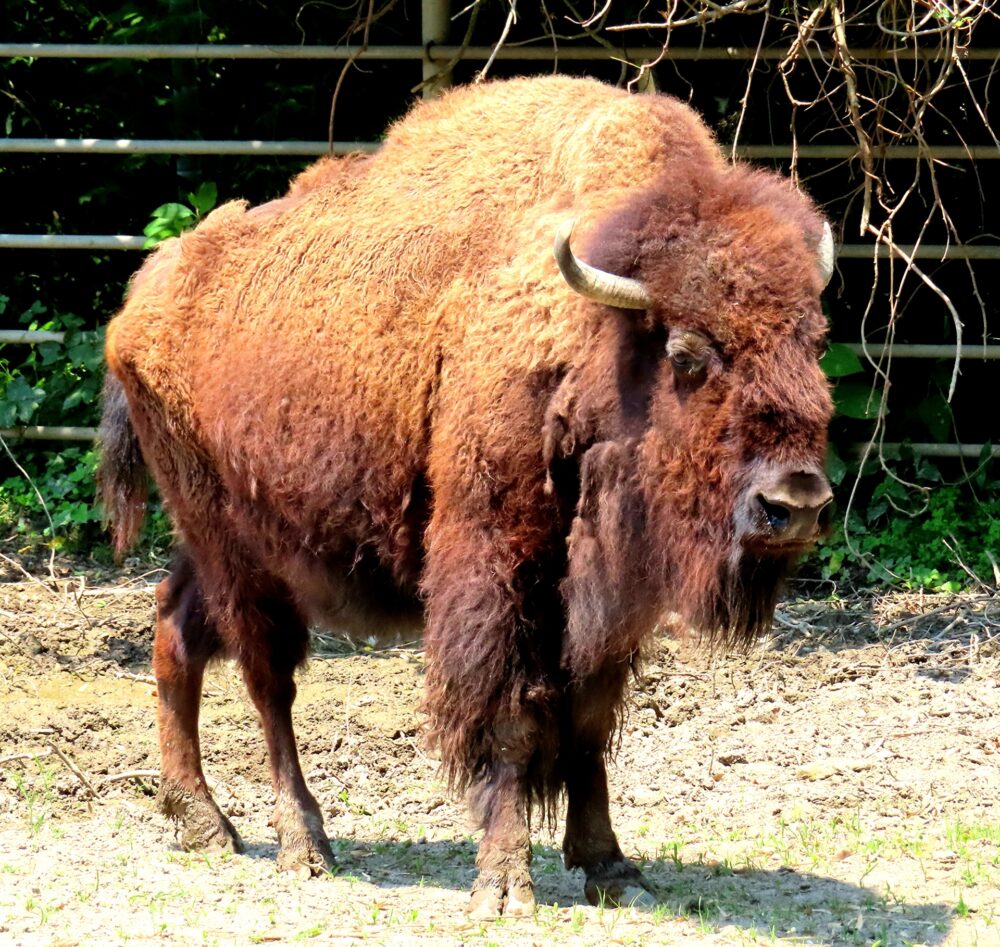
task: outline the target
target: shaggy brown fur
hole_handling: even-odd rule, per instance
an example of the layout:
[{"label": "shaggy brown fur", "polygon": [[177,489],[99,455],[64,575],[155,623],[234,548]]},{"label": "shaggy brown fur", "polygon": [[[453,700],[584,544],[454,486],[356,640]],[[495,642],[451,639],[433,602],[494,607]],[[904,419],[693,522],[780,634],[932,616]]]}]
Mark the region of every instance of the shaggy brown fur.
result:
[{"label": "shaggy brown fur", "polygon": [[[306,864],[327,859],[321,819],[299,771],[290,726],[291,678],[310,620],[367,631],[426,617],[428,735],[454,784],[473,787],[485,826],[475,907],[488,913],[525,906],[530,798],[546,803],[568,789],[567,858],[607,893],[636,880],[609,828],[604,760],[630,665],[643,638],[667,611],[685,625],[738,642],[766,626],[793,550],[761,551],[743,543],[741,505],[766,465],[821,469],[831,401],[816,359],[825,334],[816,252],[823,221],[786,180],[725,163],[704,125],[690,109],[666,96],[630,95],[589,80],[545,77],[461,89],[418,107],[392,129],[377,156],[353,161],[324,160],[298,178],[286,197],[252,211],[237,201],[215,211],[194,232],[162,246],[145,263],[108,332],[109,396],[102,490],[121,546],[134,535],[140,493],[119,398],[120,383],[139,442],[185,546],[185,567],[163,600],[198,599],[193,625],[163,606],[157,633],[178,646],[160,648],[161,700],[188,709],[161,717],[161,741],[197,748],[197,702],[205,651],[182,644],[207,626],[219,652],[238,658],[265,721],[282,819],[278,834]],[[552,258],[552,235],[570,217],[577,219],[575,249],[588,263],[643,282],[656,304],[647,312],[619,310],[578,297],[566,286]],[[700,333],[710,348],[706,372],[694,381],[675,371],[665,353],[668,336],[681,328]],[[208,812],[201,770],[167,748],[176,781]]]}]

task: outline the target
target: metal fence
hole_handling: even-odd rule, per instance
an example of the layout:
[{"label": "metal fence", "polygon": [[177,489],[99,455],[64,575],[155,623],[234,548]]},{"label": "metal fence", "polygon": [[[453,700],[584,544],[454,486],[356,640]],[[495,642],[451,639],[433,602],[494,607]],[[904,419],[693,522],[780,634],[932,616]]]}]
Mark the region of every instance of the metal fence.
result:
[{"label": "metal fence", "polygon": [[[422,61],[425,80],[434,78],[442,65],[467,60],[553,61],[552,46],[461,47],[439,44],[447,29],[446,3],[424,0],[422,30],[426,46],[323,46],[192,44],[123,45],[89,44],[0,43],[0,57],[94,59],[215,59],[348,60],[353,58]],[[240,140],[0,138],[0,154],[122,154],[314,156],[376,150],[376,142],[348,141],[329,142]],[[73,250],[142,250],[146,239],[141,235],[0,233],[0,249]],[[670,47],[666,54],[659,48],[638,47],[627,50],[629,60],[720,61],[782,58],[782,50],[705,47]],[[884,149],[877,157],[896,159],[926,158],[955,161],[991,161],[1000,159],[1000,148],[935,144],[927,147],[897,146]],[[962,245],[925,245],[901,248],[916,260],[1000,260],[1000,244],[979,243]],[[896,344],[885,348],[851,343],[850,348],[859,355],[912,359],[955,358],[955,346]],[[0,431],[3,437],[61,441],[90,441],[97,429],[80,427],[33,426]],[[909,445],[915,453],[934,457],[979,457],[984,444],[917,444]],[[557,58],[562,61],[596,61],[622,57],[622,51],[596,46],[560,47]],[[840,160],[857,157],[855,148],[838,145],[799,145],[795,151],[799,159]],[[741,145],[735,153],[747,159],[791,159],[791,145]],[[61,342],[62,333],[0,330],[0,344]],[[964,360],[1000,361],[1000,345],[964,345],[957,356]],[[875,248],[866,244],[846,244],[839,248],[839,259],[871,259]],[[967,59],[993,61],[1000,59],[1000,49],[968,49]],[[875,49],[853,50],[856,59],[877,59],[889,57],[890,51]],[[878,247],[879,256],[888,256],[888,248]],[[824,51],[810,50],[807,55],[820,57]],[[932,50],[925,53],[930,59],[939,54]],[[900,445],[882,445],[890,452]],[[433,94],[435,88],[426,86],[425,93]]]}]

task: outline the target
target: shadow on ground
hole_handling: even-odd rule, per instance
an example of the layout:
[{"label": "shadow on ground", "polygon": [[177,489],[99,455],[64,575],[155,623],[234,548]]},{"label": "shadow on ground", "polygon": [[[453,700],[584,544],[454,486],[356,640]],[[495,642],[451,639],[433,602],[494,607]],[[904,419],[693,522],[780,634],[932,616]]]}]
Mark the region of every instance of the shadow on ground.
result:
[{"label": "shadow on ground", "polygon": [[[673,858],[640,861],[640,867],[657,892],[657,906],[639,909],[654,922],[683,918],[695,923],[705,933],[733,927],[752,937],[807,939],[809,943],[829,945],[860,944],[942,944],[949,934],[953,912],[950,906],[886,898],[865,887],[790,868],[771,870],[733,870],[720,865],[698,861],[685,863]],[[433,887],[467,891],[475,876],[476,843],[466,840],[421,842],[363,841],[342,838],[331,841],[339,863],[331,877],[353,883],[364,882],[380,888]],[[532,870],[540,913],[549,908],[584,905],[582,872],[564,870],[560,851],[550,846],[535,844]],[[249,844],[247,854],[249,858],[276,860],[276,844]]]}]

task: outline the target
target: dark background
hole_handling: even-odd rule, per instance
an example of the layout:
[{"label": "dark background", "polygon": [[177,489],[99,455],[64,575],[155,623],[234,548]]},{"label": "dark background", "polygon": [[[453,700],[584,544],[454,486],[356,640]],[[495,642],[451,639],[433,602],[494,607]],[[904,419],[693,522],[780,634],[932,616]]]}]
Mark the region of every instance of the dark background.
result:
[{"label": "dark background", "polygon": [[[56,137],[326,140],[333,89],[343,68],[343,61],[14,59],[0,62],[0,114],[8,137]],[[217,184],[219,202],[240,196],[256,203],[275,197],[311,158],[206,156],[0,155],[0,231],[12,233],[139,234],[158,205],[184,198],[203,181]],[[334,44],[360,42],[358,8],[342,9],[328,3],[139,1],[92,13],[90,3],[8,1],[0,12],[0,39],[15,42]],[[965,360],[951,407],[944,400],[953,367],[949,360],[895,360],[884,433],[886,441],[992,442],[999,433],[995,399],[997,363]],[[115,311],[139,253],[0,250],[1,293],[10,299],[0,322],[17,328],[26,309],[45,305],[44,319],[69,312],[95,330]],[[917,176],[921,185],[895,223],[896,241],[911,244],[937,196],[948,210],[963,241],[996,243],[998,229],[987,213],[997,205],[999,162],[958,160],[936,165],[936,191],[927,164],[910,159],[879,162],[886,194],[901,194]],[[335,139],[373,141],[414,102],[422,63],[365,60],[348,70],[335,109]],[[735,135],[749,71],[748,61],[665,61],[652,69],[657,87],[691,102],[726,144]],[[825,298],[835,341],[880,341],[890,320],[889,266],[871,261],[842,260]],[[994,61],[966,61],[969,86],[953,75],[925,117],[927,143],[995,145],[973,103],[989,111],[989,84]],[[841,78],[816,62],[797,64],[789,79],[794,95],[819,104],[794,111],[799,144],[854,145]],[[965,324],[966,344],[995,339],[998,262],[922,261],[920,265],[956,303]],[[801,160],[798,170],[803,185],[825,208],[844,243],[872,243],[859,235],[861,166],[854,160]],[[774,60],[758,63],[740,132],[740,144],[789,144],[794,114]],[[764,17],[733,15],[705,27],[682,27],[670,39],[674,47],[788,48],[790,32],[779,16]],[[896,342],[954,343],[952,320],[938,296],[912,276],[896,288]],[[548,46],[594,45],[595,39],[568,20],[569,3],[524,4],[506,42]],[[549,62],[495,61],[492,77],[554,71],[592,75],[614,83],[635,79],[635,71],[616,62]],[[371,45],[421,45],[420,3],[398,0],[370,29]],[[877,73],[859,63],[858,86],[881,99],[884,124],[906,126],[907,90],[889,68]],[[93,424],[97,413],[96,399],[67,407],[50,399],[41,405],[32,423]],[[492,47],[503,30],[509,7],[498,0],[483,0],[471,44]],[[847,28],[851,47],[888,46],[864,3]],[[844,457],[874,429],[871,421],[840,416],[832,433]],[[615,32],[595,28],[597,38],[623,49],[662,44],[663,31]],[[655,17],[643,3],[616,3],[604,26]],[[948,236],[937,213],[922,236],[926,243],[944,243]],[[484,63],[480,60],[455,66],[453,82],[470,82]],[[971,38],[976,48],[997,42],[994,22],[987,22]],[[469,21],[467,12],[452,20],[448,42],[461,44]],[[970,464],[942,461],[945,477],[959,477]],[[904,58],[898,69],[920,87],[920,75]],[[6,347],[0,355],[13,365],[23,354]],[[877,376],[870,370],[851,379],[872,384]],[[892,143],[892,134],[874,132],[877,141]],[[787,170],[789,161],[762,162]]]}]

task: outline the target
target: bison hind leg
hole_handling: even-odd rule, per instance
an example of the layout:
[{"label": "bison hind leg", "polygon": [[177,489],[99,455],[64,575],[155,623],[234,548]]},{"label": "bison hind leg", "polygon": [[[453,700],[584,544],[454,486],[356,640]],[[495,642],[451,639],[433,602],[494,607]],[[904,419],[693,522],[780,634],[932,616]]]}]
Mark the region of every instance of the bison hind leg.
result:
[{"label": "bison hind leg", "polygon": [[308,647],[308,628],[283,584],[257,574],[251,591],[247,583],[233,583],[226,637],[238,646],[238,658],[248,690],[258,712],[266,741],[275,796],[275,807],[271,822],[279,838],[278,868],[305,876],[320,874],[333,868],[335,861],[325,830],[321,809],[308,788],[301,768],[292,721],[292,707],[296,694],[294,671],[305,658]]},{"label": "bison hind leg", "polygon": [[187,554],[181,550],[175,560],[171,575],[157,586],[157,612],[153,664],[158,694],[158,724],[161,752],[161,782],[157,805],[176,826],[180,845],[187,850],[211,850],[240,853],[245,849],[241,838],[210,794],[202,768],[198,724],[203,676],[206,663],[221,650],[222,644],[214,624],[206,615],[202,592]]}]

